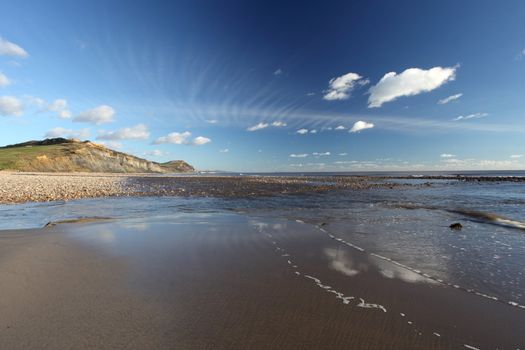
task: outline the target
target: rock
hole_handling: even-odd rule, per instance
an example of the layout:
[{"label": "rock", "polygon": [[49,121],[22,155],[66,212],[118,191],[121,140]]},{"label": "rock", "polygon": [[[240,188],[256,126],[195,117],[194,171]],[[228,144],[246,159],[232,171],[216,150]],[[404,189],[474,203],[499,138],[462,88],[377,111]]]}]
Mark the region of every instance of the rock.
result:
[{"label": "rock", "polygon": [[456,230],[461,230],[463,226],[462,225],[462,224],[458,222],[459,223],[454,223],[449,226],[451,228],[449,229]]}]

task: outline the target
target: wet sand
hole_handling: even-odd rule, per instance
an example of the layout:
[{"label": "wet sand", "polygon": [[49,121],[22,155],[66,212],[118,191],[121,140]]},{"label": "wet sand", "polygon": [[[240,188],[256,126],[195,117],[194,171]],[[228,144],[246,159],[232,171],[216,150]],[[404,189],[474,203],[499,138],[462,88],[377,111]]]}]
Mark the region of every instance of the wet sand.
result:
[{"label": "wet sand", "polygon": [[457,349],[480,348],[516,349],[525,347],[525,310],[481,297],[447,286],[337,241],[314,225],[291,221],[249,217],[232,214],[194,214],[147,220],[120,220],[58,225],[36,230],[4,231],[0,233],[0,349],[40,348],[45,349],[117,349],[271,349]]}]

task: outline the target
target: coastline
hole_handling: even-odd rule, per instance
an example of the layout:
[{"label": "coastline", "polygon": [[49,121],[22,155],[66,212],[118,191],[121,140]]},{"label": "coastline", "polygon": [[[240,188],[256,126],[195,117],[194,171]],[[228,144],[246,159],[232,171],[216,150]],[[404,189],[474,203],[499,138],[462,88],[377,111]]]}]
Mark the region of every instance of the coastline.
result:
[{"label": "coastline", "polygon": [[525,343],[522,327],[525,317],[523,310],[436,283],[400,266],[373,257],[331,238],[316,226],[297,221],[218,213],[175,214],[170,218],[102,221],[91,223],[68,223],[42,229],[10,231],[2,231],[0,278],[6,283],[0,298],[0,346],[7,348],[45,347],[50,348],[93,347],[102,348],[206,348],[212,346],[216,348],[367,348],[372,349],[521,348]]},{"label": "coastline", "polygon": [[250,197],[319,192],[342,189],[396,188],[403,186],[399,184],[373,182],[372,178],[359,176],[345,177],[328,176],[323,178],[303,176],[290,176],[286,177],[276,176],[208,176],[180,175],[172,176],[166,175],[136,174],[94,173],[32,173],[0,172],[0,204],[7,204],[31,202],[42,202],[88,198],[146,196],[191,196],[214,197]]},{"label": "coastline", "polygon": [[[326,191],[345,190],[390,189],[428,187],[433,185],[432,181],[441,180],[491,183],[492,182],[524,182],[525,178],[520,177],[466,176],[400,176],[394,175],[376,176],[354,175],[288,175],[284,176],[270,175],[192,175],[184,174],[170,175],[106,173],[29,173],[0,171],[0,204],[8,204],[32,202],[43,202],[89,198],[156,196],[193,196],[227,198],[246,198],[287,194],[321,193]],[[400,183],[401,180],[417,180],[422,182],[416,184]]]}]

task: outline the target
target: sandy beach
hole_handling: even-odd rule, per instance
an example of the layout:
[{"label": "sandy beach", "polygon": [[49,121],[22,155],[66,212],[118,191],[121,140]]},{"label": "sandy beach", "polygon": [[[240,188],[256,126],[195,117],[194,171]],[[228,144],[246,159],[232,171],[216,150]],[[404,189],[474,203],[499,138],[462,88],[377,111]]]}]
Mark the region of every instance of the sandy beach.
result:
[{"label": "sandy beach", "polygon": [[40,348],[45,349],[87,348],[166,349],[306,349],[467,349],[484,348],[516,349],[524,346],[524,310],[450,287],[350,246],[323,231],[323,227],[289,220],[250,217],[233,214],[194,214],[175,214],[172,218],[101,221],[93,223],[61,224],[43,229],[6,231],[1,232],[0,261],[0,278],[2,285],[0,296],[0,347],[12,349]]}]

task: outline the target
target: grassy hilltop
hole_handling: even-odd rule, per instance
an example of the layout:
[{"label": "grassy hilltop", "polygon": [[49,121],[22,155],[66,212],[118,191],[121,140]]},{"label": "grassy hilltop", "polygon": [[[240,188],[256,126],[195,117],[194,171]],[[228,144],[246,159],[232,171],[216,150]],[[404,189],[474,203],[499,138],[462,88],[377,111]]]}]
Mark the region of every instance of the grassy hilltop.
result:
[{"label": "grassy hilltop", "polygon": [[38,141],[32,141],[8,146],[0,147],[0,170],[7,170],[33,172],[102,172],[125,173],[170,173],[193,172],[194,168],[186,162],[179,160],[162,163],[153,162],[121,152],[115,151],[98,144],[87,141],[80,141],[72,139],[57,138]]}]

